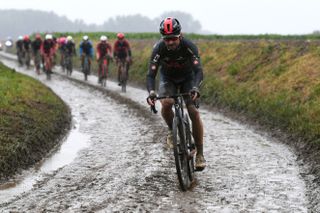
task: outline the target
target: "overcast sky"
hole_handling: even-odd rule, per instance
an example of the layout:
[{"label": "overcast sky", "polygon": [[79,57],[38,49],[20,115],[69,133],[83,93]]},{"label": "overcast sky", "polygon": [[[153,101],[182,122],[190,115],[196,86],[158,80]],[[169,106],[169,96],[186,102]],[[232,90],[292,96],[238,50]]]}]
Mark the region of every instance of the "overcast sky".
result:
[{"label": "overcast sky", "polygon": [[128,15],[139,14],[153,18],[157,17],[164,12],[175,11],[181,11],[189,13],[197,20],[201,23],[203,30],[207,30],[213,33],[224,34],[262,34],[266,33],[287,34],[302,34],[311,33],[316,30],[320,30],[320,0],[121,0],[41,0],[1,0],[0,9],[36,9],[48,11],[53,11],[59,15],[64,15],[72,20],[81,19],[88,23],[95,23],[100,24],[109,18],[119,15]]}]

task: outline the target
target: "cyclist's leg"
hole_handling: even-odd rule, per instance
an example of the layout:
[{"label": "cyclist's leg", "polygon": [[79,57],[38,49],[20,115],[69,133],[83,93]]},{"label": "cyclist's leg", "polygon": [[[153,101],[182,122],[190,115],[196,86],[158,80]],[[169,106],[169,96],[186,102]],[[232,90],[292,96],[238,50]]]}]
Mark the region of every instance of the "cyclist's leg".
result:
[{"label": "cyclist's leg", "polygon": [[84,70],[84,61],[85,55],[83,55],[85,54],[81,55],[81,69],[83,73]]},{"label": "cyclist's leg", "polygon": [[92,74],[91,73],[91,58],[92,57],[88,56],[88,62],[89,66],[88,75]]},{"label": "cyclist's leg", "polygon": [[127,80],[129,79],[129,71],[128,73],[130,66],[129,62],[126,61],[125,64],[126,68],[126,72]]},{"label": "cyclist's leg", "polygon": [[[205,160],[203,156],[203,137],[204,133],[202,119],[201,121],[200,114],[194,103],[189,96],[184,98],[187,108],[192,124],[192,130],[193,136],[197,150],[196,168],[201,170],[205,168]],[[182,85],[181,92],[184,93],[188,93],[192,88],[192,81],[194,80],[186,80]]]},{"label": "cyclist's leg", "polygon": [[98,61],[98,83],[101,83],[101,76],[102,72],[103,60],[101,57]]},{"label": "cyclist's leg", "polygon": [[119,58],[118,67],[118,73],[117,71],[118,79],[118,85],[121,85],[121,70],[123,58]]},{"label": "cyclist's leg", "polygon": [[[173,103],[174,105],[174,100],[172,99],[163,99],[160,101],[162,105],[161,114],[163,118],[168,126],[171,131],[172,129],[172,125],[174,114],[172,107]],[[176,87],[173,82],[167,80],[160,75],[159,94],[159,96],[164,96],[176,94],[177,90]]]}]

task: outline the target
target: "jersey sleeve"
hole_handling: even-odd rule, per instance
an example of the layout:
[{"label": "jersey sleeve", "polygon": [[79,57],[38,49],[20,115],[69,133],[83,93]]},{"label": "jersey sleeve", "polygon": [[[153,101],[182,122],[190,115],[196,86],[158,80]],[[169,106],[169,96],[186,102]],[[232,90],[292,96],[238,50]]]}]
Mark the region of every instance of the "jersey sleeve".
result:
[{"label": "jersey sleeve", "polygon": [[154,47],[151,55],[148,68],[147,79],[147,89],[150,93],[151,90],[155,90],[155,80],[157,73],[160,61],[160,42],[158,42]]},{"label": "jersey sleeve", "polygon": [[198,88],[201,86],[203,79],[203,71],[200,58],[198,49],[195,44],[194,44],[191,42],[187,42],[187,49],[191,56],[191,59],[192,67],[194,74],[194,79],[193,86]]}]

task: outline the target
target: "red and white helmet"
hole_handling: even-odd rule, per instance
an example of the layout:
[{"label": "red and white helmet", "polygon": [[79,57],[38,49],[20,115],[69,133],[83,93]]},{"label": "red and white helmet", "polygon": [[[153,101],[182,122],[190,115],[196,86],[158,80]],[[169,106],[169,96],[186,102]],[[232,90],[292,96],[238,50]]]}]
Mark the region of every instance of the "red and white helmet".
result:
[{"label": "red and white helmet", "polygon": [[117,36],[118,39],[123,39],[125,37],[123,33],[118,33]]},{"label": "red and white helmet", "polygon": [[160,27],[159,30],[163,38],[168,37],[176,37],[180,35],[181,31],[181,26],[179,22],[176,18],[171,17],[167,17],[160,23]]}]

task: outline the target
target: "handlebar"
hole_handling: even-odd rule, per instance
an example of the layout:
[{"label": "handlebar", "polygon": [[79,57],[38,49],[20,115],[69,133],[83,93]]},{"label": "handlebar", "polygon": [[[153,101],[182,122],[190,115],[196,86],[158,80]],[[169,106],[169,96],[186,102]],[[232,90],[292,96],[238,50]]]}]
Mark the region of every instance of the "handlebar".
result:
[{"label": "handlebar", "polygon": [[[181,93],[179,94],[172,95],[166,96],[158,96],[153,99],[155,100],[159,100],[163,99],[172,98],[176,100],[179,97],[190,96],[190,93]],[[155,106],[155,105],[151,106],[150,107],[151,111],[155,114],[158,112]],[[195,107],[198,108],[199,108],[199,101],[195,100],[194,103]]]}]

